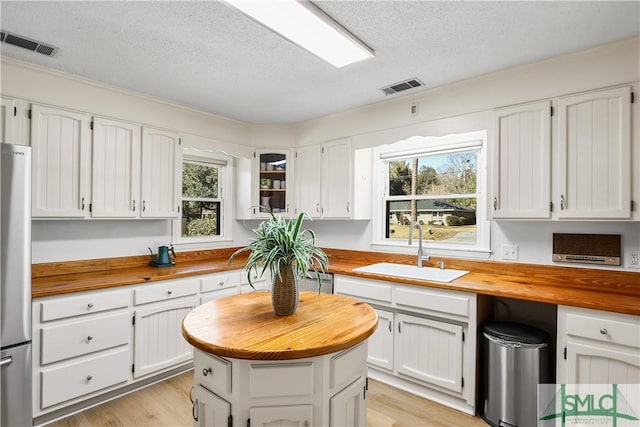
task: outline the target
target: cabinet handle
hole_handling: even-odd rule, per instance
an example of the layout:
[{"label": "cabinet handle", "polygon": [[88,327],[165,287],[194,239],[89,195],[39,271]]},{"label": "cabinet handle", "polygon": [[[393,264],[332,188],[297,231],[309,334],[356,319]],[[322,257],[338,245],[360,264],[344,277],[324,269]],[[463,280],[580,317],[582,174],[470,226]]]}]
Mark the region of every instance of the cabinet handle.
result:
[{"label": "cabinet handle", "polygon": [[320,211],[320,206],[318,202],[316,205],[316,212],[319,213]]},{"label": "cabinet handle", "polygon": [[609,334],[608,333],[607,329],[605,328],[601,328],[599,332],[601,333],[599,334],[605,335]]},{"label": "cabinet handle", "polygon": [[92,309],[94,306],[94,304],[92,303],[88,303],[87,306],[88,309]]},{"label": "cabinet handle", "polygon": [[210,368],[204,368],[202,372],[204,376],[207,376],[208,374],[212,374],[212,369]]},{"label": "cabinet handle", "polygon": [[142,211],[143,213],[146,209],[146,203],[144,199],[142,202]]},{"label": "cabinet handle", "polygon": [[560,198],[560,206],[561,210],[564,210],[565,208],[565,200],[564,195],[561,195]]},{"label": "cabinet handle", "polygon": [[88,337],[87,335],[87,341],[90,342],[92,341],[93,337],[89,335]]},{"label": "cabinet handle", "polygon": [[87,375],[86,380],[88,382],[89,382],[94,378],[90,375]]},{"label": "cabinet handle", "polygon": [[0,359],[0,366],[10,365],[12,362],[12,356],[10,356]]},{"label": "cabinet handle", "polygon": [[197,397],[193,403],[192,410],[192,416],[194,420],[194,421],[198,422],[199,421],[198,412],[198,400]]},{"label": "cabinet handle", "polygon": [[167,295],[170,295],[168,296],[172,295],[172,291],[170,290],[169,290],[167,291]]},{"label": "cabinet handle", "polygon": [[497,210],[497,197],[494,197],[493,202],[493,207],[494,211]]},{"label": "cabinet handle", "polygon": [[399,322],[398,325],[398,332],[401,333],[401,326],[402,322]]},{"label": "cabinet handle", "polygon": [[392,332],[392,322],[389,322],[388,325],[389,332]]},{"label": "cabinet handle", "polygon": [[289,213],[289,204],[287,204],[286,207],[286,213]]},{"label": "cabinet handle", "polygon": [[349,213],[349,202],[347,202],[346,207],[346,212]]},{"label": "cabinet handle", "polygon": [[85,206],[85,197],[82,197],[81,202],[81,210],[83,210],[84,212]]},{"label": "cabinet handle", "polygon": [[136,208],[136,202],[134,199],[132,202],[132,211],[135,212]]}]

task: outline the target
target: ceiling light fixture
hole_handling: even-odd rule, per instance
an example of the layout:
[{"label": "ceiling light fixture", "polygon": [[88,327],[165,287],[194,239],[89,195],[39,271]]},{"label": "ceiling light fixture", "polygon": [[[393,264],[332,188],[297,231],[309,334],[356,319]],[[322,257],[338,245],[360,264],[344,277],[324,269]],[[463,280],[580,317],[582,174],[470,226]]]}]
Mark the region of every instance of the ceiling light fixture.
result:
[{"label": "ceiling light fixture", "polygon": [[265,26],[326,61],[338,68],[366,59],[374,57],[374,51],[367,46],[313,4],[307,1],[285,0],[270,1],[226,0],[226,2]]}]

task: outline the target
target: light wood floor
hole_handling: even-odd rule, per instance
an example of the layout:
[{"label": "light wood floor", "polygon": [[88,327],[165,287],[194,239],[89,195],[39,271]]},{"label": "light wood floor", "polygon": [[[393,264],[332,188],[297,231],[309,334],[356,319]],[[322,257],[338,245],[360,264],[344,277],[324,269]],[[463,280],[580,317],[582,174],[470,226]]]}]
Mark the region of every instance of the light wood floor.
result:
[{"label": "light wood floor", "polygon": [[[48,425],[52,427],[105,426],[117,427],[122,426],[192,426],[190,395],[194,372],[190,371],[168,380],[69,417]],[[369,380],[367,423],[369,427],[486,427],[487,425],[479,416],[473,417],[397,389],[376,381]]]}]

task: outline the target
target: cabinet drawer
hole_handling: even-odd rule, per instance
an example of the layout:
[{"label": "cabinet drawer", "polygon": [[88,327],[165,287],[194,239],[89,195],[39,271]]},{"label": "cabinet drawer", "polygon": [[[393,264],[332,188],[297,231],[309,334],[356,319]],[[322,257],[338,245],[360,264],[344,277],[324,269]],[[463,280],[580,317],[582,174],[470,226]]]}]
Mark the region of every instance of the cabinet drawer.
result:
[{"label": "cabinet drawer", "polygon": [[252,364],[250,370],[250,397],[256,397],[306,396],[313,394],[313,379],[314,367],[312,362],[302,362],[304,363],[272,364]]},{"label": "cabinet drawer", "polygon": [[576,313],[567,313],[567,334],[573,336],[586,338],[599,341],[618,344],[640,349],[640,317],[636,316],[628,316],[612,314],[608,314],[596,315],[597,312],[589,311],[589,313],[580,314]]},{"label": "cabinet drawer", "polygon": [[128,349],[122,349],[109,354],[94,357],[84,361],[53,368],[42,369],[41,374],[42,385],[41,392],[41,404],[43,409],[62,402],[92,393],[116,384],[126,382],[130,376],[131,368],[130,354]]},{"label": "cabinet drawer", "polygon": [[[256,272],[257,271],[251,271],[251,279],[253,284],[257,289],[259,284],[266,283],[269,275],[269,269],[263,274],[265,275],[260,276],[260,271]],[[249,282],[246,270],[239,271],[240,284],[249,286]]]},{"label": "cabinet drawer", "polygon": [[346,279],[342,278],[337,278],[335,282],[335,293],[353,296],[369,300],[391,303],[392,299],[392,286],[393,285],[375,281]]},{"label": "cabinet drawer", "polygon": [[397,305],[418,308],[430,311],[434,311],[461,316],[468,317],[470,308],[470,297],[449,291],[450,292],[424,289],[413,289],[398,287],[395,291],[395,300]]},{"label": "cabinet drawer", "polygon": [[146,304],[147,303],[167,300],[185,296],[194,295],[198,293],[200,279],[192,279],[188,280],[179,280],[154,283],[134,290],[134,305]]},{"label": "cabinet drawer", "polygon": [[196,350],[194,353],[194,365],[196,368],[194,374],[194,383],[202,385],[210,391],[220,395],[228,395],[232,393],[231,372],[231,362],[210,354]]},{"label": "cabinet drawer", "polygon": [[330,365],[330,388],[339,390],[346,386],[361,376],[366,376],[366,370],[367,348],[366,344],[361,344],[353,348],[342,352],[331,358]]},{"label": "cabinet drawer", "polygon": [[41,363],[45,364],[90,353],[128,343],[131,325],[131,317],[127,312],[119,314],[79,321],[58,326],[43,327],[41,331],[42,344],[41,349]]},{"label": "cabinet drawer", "polygon": [[44,301],[40,303],[41,321],[48,321],[92,313],[100,312],[128,306],[130,302],[130,291],[116,291],[93,293],[79,296],[69,297],[63,297],[57,300]]},{"label": "cabinet drawer", "polygon": [[212,292],[202,293],[200,299],[200,304],[204,304],[223,297],[234,295],[238,294],[238,288],[231,288],[229,289],[224,289],[217,291]]},{"label": "cabinet drawer", "polygon": [[240,272],[232,272],[227,274],[220,274],[202,278],[200,288],[201,292],[208,292],[225,289],[233,288],[237,288],[240,283]]}]

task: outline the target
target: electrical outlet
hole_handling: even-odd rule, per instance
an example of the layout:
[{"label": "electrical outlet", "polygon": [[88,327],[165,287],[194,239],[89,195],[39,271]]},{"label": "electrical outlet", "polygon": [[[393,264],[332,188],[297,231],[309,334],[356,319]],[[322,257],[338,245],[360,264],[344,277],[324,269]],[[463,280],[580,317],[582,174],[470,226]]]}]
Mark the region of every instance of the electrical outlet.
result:
[{"label": "electrical outlet", "polygon": [[505,260],[518,260],[518,245],[502,245],[502,254],[501,258]]},{"label": "electrical outlet", "polygon": [[631,269],[640,269],[640,249],[635,249],[626,251],[625,256],[625,262],[626,268]]}]

